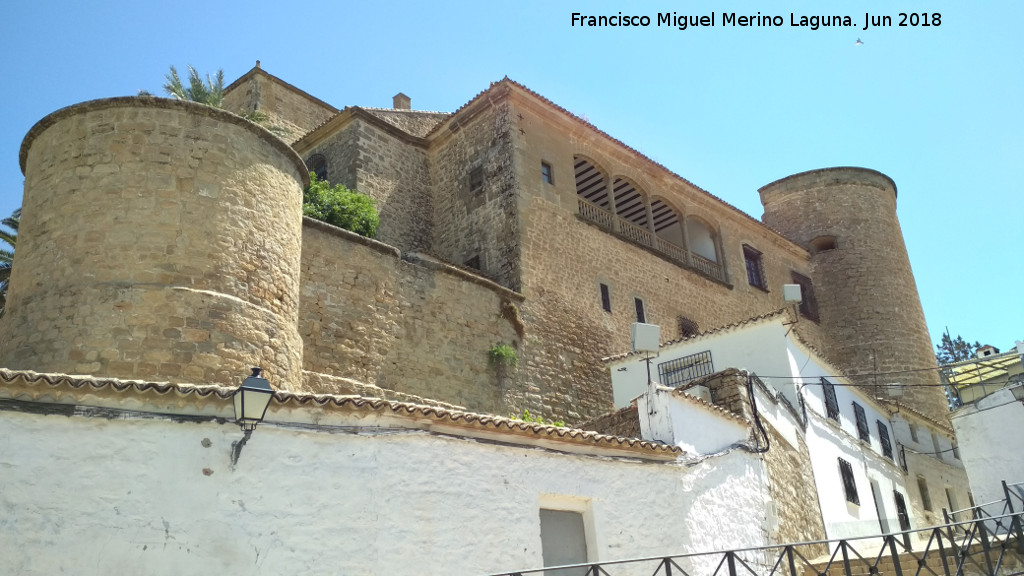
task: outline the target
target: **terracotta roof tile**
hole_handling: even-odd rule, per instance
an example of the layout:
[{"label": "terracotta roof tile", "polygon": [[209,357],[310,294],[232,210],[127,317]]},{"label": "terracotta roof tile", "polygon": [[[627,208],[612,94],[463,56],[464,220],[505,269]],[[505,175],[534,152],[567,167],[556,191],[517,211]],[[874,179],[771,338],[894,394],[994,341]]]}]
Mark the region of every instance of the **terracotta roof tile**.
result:
[{"label": "terracotta roof tile", "polygon": [[[504,417],[460,411],[431,406],[354,396],[294,393],[280,390],[274,392],[274,399],[280,404],[331,406],[362,412],[371,412],[426,419],[439,424],[451,424],[460,427],[510,433],[539,439],[617,449],[627,449],[640,455],[645,453],[652,456],[671,457],[683,453],[678,447],[639,439],[604,435],[591,431],[526,422]],[[230,401],[235,389],[215,385],[205,386],[129,380],[106,379],[58,374],[48,374],[0,368],[0,384],[22,383],[69,391],[89,392],[106,390],[118,393],[154,393],[162,396],[172,394],[183,397],[195,397]]]}]

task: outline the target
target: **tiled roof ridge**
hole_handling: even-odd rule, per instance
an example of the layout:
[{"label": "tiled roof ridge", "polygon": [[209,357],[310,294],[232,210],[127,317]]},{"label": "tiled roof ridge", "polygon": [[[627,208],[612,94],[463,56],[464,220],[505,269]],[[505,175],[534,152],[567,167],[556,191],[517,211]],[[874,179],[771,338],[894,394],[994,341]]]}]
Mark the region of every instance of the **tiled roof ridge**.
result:
[{"label": "tiled roof ridge", "polygon": [[436,115],[451,115],[451,112],[422,110],[404,109],[378,107],[354,106],[362,109],[370,111],[395,112],[400,113],[418,113]]},{"label": "tiled roof ridge", "polygon": [[[757,323],[766,319],[789,313],[788,308],[784,307],[752,317],[744,319],[710,329],[706,331],[699,332],[691,336],[670,340],[660,344],[658,348],[664,348],[676,344],[689,341],[695,341],[703,338],[747,325]],[[602,361],[606,363],[619,360],[640,354],[637,352],[626,352],[602,358]]]},{"label": "tiled roof ridge", "polygon": [[244,81],[258,72],[278,83],[284,87],[300,95],[324,106],[330,110],[336,112],[340,110],[332,105],[295,86],[268,72],[260,66],[255,66],[224,88],[225,93],[233,89]]},{"label": "tiled roof ridge", "polygon": [[[452,112],[452,116],[456,116],[460,112],[468,107],[497,86],[504,84],[514,86],[537,98],[546,104],[565,114],[575,121],[593,130],[603,137],[635,154],[653,166],[682,181],[696,190],[719,202],[736,213],[772,232],[787,243],[792,245],[806,252],[806,248],[797,244],[774,228],[748,214],[717,196],[697,185],[636,149],[602,130],[588,120],[584,119],[523,84],[511,79],[507,75],[500,80],[491,83],[488,88],[478,93],[465,104]],[[429,138],[440,129],[441,123],[429,131],[424,137]]]},{"label": "tiled roof ridge", "polygon": [[[623,447],[663,454],[682,453],[678,447],[639,439],[606,435],[591,431],[522,421],[500,416],[481,414],[426,405],[353,395],[311,394],[276,390],[273,397],[281,404],[293,403],[297,405],[316,404],[320,406],[330,405],[432,419],[440,422],[479,428],[524,432],[556,440],[580,442],[615,448]],[[177,384],[168,382],[153,382],[42,373],[31,371],[0,368],[0,381],[8,383],[21,379],[31,384],[43,383],[54,388],[66,385],[71,388],[92,390],[111,389],[119,393],[131,391],[142,392],[155,392],[161,395],[176,393],[182,396],[195,395],[204,398],[213,396],[228,401],[237,389],[216,385]]]}]

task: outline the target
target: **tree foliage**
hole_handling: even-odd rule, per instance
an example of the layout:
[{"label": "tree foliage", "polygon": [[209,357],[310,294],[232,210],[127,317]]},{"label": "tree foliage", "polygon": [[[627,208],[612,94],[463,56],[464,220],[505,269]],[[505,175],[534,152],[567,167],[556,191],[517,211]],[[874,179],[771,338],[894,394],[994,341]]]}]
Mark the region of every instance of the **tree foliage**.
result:
[{"label": "tree foliage", "polygon": [[971,359],[975,357],[975,353],[982,346],[977,341],[972,344],[964,341],[962,337],[958,335],[955,339],[951,339],[948,333],[943,335],[940,344],[936,346],[936,359],[940,365],[944,365]]},{"label": "tree foliage", "polygon": [[171,65],[169,74],[165,75],[165,82],[163,87],[166,93],[173,98],[201,103],[220,108],[223,104],[224,86],[223,70],[218,70],[214,78],[207,74],[205,82],[196,69],[190,65],[188,67],[189,75],[187,87],[182,81],[175,67]]},{"label": "tree foliage", "polygon": [[318,179],[315,173],[310,173],[311,184],[304,192],[303,201],[303,214],[310,217],[356,233],[369,238],[374,238],[379,224],[379,217],[372,198],[347,188],[341,184],[331,187],[328,181]]},{"label": "tree foliage", "polygon": [[0,315],[2,315],[6,308],[6,300],[9,281],[13,266],[14,253],[21,213],[21,208],[18,208],[8,217],[0,221],[0,242],[7,244],[10,248],[6,248],[0,247]]}]

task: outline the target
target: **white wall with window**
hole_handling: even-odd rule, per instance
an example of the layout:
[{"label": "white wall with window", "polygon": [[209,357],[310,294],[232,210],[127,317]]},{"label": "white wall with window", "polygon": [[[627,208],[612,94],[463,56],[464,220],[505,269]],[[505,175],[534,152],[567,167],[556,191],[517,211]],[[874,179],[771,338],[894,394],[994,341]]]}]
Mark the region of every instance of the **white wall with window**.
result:
[{"label": "white wall with window", "polygon": [[1002,480],[1015,486],[1011,487],[1024,497],[1024,449],[1024,402],[1015,400],[1012,388],[1005,388],[971,404],[959,408],[952,416],[952,421],[959,443],[959,451],[971,483],[975,503],[979,505],[1003,499]]}]

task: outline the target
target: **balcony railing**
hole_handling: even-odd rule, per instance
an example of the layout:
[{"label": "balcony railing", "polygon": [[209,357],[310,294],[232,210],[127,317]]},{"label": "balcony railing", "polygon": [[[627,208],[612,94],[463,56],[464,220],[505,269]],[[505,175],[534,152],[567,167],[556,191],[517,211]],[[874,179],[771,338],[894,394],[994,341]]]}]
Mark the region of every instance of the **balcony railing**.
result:
[{"label": "balcony railing", "polygon": [[579,197],[578,199],[578,210],[581,217],[608,231],[616,234],[634,243],[648,247],[667,256],[681,265],[699,272],[704,275],[721,282],[725,282],[724,270],[721,265],[664,239],[653,235],[648,229],[639,226]]}]

